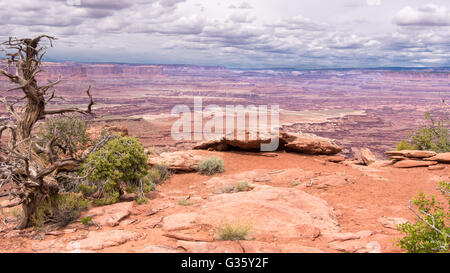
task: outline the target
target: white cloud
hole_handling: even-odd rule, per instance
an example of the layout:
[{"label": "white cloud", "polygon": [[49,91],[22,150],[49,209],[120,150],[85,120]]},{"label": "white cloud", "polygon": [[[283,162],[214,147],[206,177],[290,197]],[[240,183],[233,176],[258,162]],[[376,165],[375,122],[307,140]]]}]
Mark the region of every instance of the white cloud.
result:
[{"label": "white cloud", "polygon": [[367,0],[367,5],[372,6],[380,6],[381,4],[381,0]]},{"label": "white cloud", "polygon": [[395,24],[402,26],[450,26],[450,10],[445,7],[441,7],[433,4],[429,4],[425,6],[417,9],[410,6],[407,6],[400,10],[395,16],[393,20]]}]

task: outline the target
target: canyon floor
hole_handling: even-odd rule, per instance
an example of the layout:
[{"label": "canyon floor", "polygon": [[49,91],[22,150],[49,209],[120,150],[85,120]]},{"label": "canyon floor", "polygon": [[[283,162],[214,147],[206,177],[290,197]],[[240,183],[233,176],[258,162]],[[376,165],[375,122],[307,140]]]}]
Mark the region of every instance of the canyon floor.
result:
[{"label": "canyon floor", "polygon": [[[39,232],[29,229],[22,231],[12,230],[14,223],[0,224],[0,252],[225,252],[400,252],[394,242],[403,235],[394,228],[396,224],[406,221],[415,221],[415,217],[408,207],[408,202],[420,192],[434,195],[442,202],[436,189],[439,182],[450,179],[448,166],[441,170],[429,170],[425,168],[400,169],[380,164],[364,166],[348,160],[338,163],[329,162],[326,156],[312,156],[283,152],[279,152],[272,158],[253,153],[197,151],[200,155],[208,156],[213,155],[224,159],[226,172],[209,177],[195,173],[175,174],[168,180],[159,185],[156,191],[149,194],[149,203],[142,206],[130,201],[103,207],[94,208],[82,215],[92,215],[95,225],[86,227],[78,220],[61,229]],[[223,241],[218,238],[217,229],[225,224],[247,224],[250,232],[244,241]],[[242,192],[225,193],[221,191],[224,185],[232,185],[241,181],[249,182],[251,188]],[[180,205],[179,200],[184,198],[193,203],[187,206]]]}]

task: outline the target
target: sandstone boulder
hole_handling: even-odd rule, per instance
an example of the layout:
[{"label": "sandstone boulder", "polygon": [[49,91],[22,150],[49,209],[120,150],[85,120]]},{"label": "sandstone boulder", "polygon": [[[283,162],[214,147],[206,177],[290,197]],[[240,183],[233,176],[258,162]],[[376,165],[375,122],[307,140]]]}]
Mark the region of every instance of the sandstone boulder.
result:
[{"label": "sandstone boulder", "polygon": [[[309,135],[301,135],[294,138],[295,139],[289,138],[291,140],[284,145],[286,150],[295,152],[300,153],[318,155],[322,154],[327,155],[333,155],[338,153],[343,150],[332,141],[332,140],[315,136]],[[284,138],[287,135],[283,134]]]},{"label": "sandstone boulder", "polygon": [[169,169],[180,172],[187,172],[196,171],[200,162],[204,160],[207,157],[200,155],[196,154],[195,151],[178,151],[174,152],[167,152],[163,153],[158,156],[150,156],[148,159],[148,165],[166,165]]},{"label": "sandstone boulder", "polygon": [[362,148],[360,151],[360,156],[362,161],[365,165],[369,165],[375,162],[376,162],[376,158],[371,151],[367,148]]},{"label": "sandstone boulder", "polygon": [[[279,135],[275,136],[279,142],[278,150],[287,150],[293,152],[308,154],[314,154],[333,155],[339,153],[342,149],[332,141],[334,140],[321,137],[311,134],[296,134],[285,132],[280,132]],[[222,138],[219,138],[202,142],[195,145],[193,149],[199,149],[218,150],[222,151],[232,149],[250,151],[260,151],[262,144],[266,144],[271,142],[274,136],[270,135],[259,135],[258,138],[250,137],[250,135],[247,131],[242,139],[237,138],[236,135],[228,135]]]},{"label": "sandstone boulder", "polygon": [[435,155],[435,156],[424,159],[425,160],[436,161],[440,163],[445,163],[449,164],[450,162],[450,152],[446,152],[448,153],[440,153]]},{"label": "sandstone boulder", "polygon": [[399,168],[406,168],[423,167],[427,167],[432,165],[436,165],[438,163],[435,161],[429,161],[411,160],[403,160],[398,162],[397,162],[392,166]]},{"label": "sandstone boulder", "polygon": [[399,151],[390,151],[386,152],[386,155],[391,156],[403,156],[409,158],[428,158],[436,155],[436,153],[432,151],[418,150],[403,150]]}]

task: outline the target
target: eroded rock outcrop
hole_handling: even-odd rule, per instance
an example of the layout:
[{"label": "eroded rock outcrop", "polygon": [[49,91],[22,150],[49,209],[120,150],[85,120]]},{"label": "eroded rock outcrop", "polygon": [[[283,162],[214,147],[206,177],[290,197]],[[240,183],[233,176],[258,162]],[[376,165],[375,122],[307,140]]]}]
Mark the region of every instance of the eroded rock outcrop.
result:
[{"label": "eroded rock outcrop", "polygon": [[429,167],[430,170],[436,170],[445,169],[445,167],[440,166],[432,168],[435,165],[439,163],[448,164],[450,163],[450,153],[437,153],[432,151],[416,150],[403,150],[399,151],[389,151],[385,153],[391,158],[394,167],[403,168],[425,167]]},{"label": "eroded rock outcrop", "polygon": [[[281,131],[277,137],[279,141],[278,150],[285,150],[298,153],[320,155],[333,155],[342,151],[342,149],[330,139],[321,137],[311,134],[295,134]],[[222,138],[215,139],[202,142],[194,146],[194,149],[203,149],[223,151],[235,149],[237,150],[254,151],[258,151],[261,149],[261,145],[270,143],[274,137],[269,135],[261,135],[256,139],[249,137],[249,133],[247,131],[245,138],[239,139],[234,136],[236,135],[229,135]]]},{"label": "eroded rock outcrop", "polygon": [[206,157],[198,154],[194,151],[178,151],[174,152],[167,152],[163,153],[158,156],[150,156],[148,159],[148,165],[166,165],[169,169],[180,172],[185,172],[196,171],[199,163],[205,159]]}]

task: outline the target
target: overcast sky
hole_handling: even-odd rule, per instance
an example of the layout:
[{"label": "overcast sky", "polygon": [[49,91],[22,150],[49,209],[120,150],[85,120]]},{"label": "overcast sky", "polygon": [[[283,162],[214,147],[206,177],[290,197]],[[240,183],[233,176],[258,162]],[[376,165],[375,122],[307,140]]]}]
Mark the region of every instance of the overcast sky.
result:
[{"label": "overcast sky", "polygon": [[26,37],[44,33],[58,37],[55,47],[49,50],[48,59],[56,60],[97,62],[162,63],[208,65],[222,65],[230,67],[288,67],[305,68],[401,66],[405,67],[426,66],[450,66],[450,0],[265,0],[115,0],[0,0],[0,39],[5,39],[9,36]]}]

